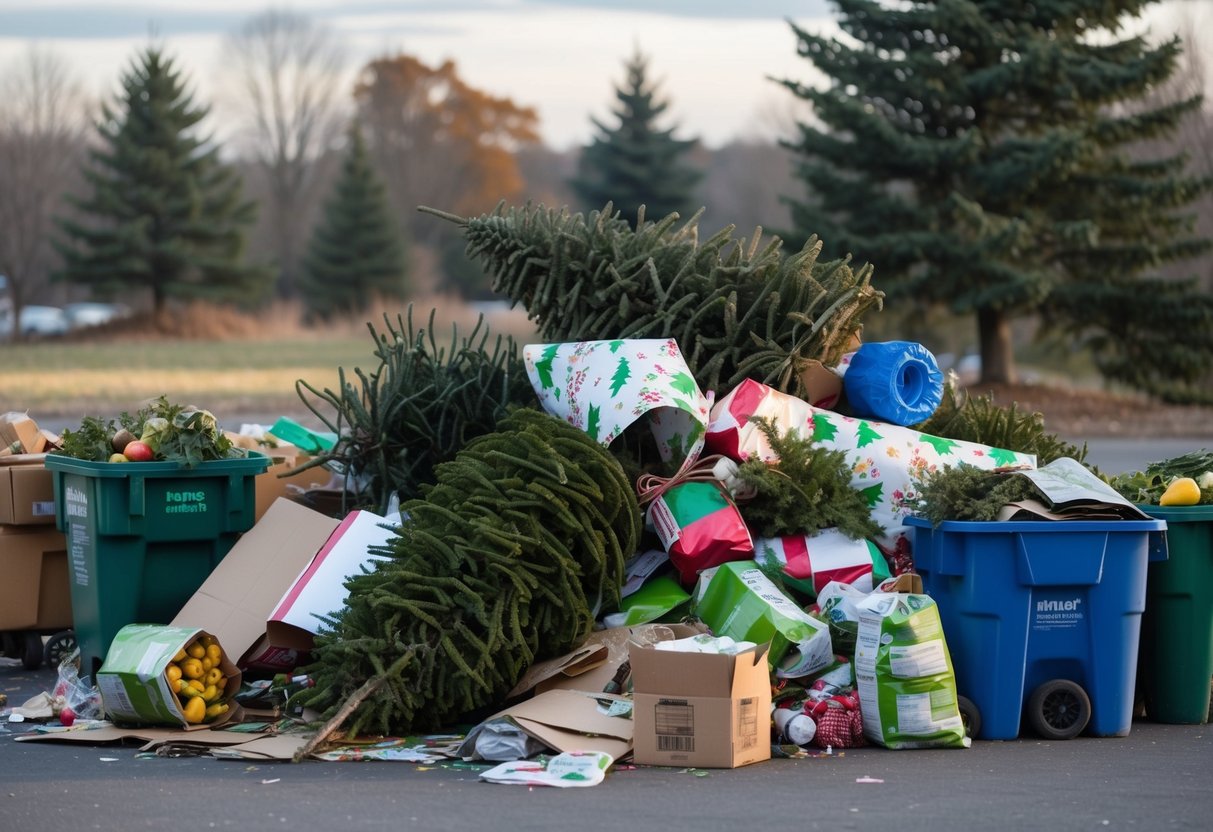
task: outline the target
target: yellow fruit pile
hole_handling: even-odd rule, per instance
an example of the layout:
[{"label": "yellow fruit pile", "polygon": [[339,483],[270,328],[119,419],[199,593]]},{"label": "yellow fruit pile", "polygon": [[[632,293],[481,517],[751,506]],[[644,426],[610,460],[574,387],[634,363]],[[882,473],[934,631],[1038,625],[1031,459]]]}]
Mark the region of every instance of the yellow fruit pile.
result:
[{"label": "yellow fruit pile", "polygon": [[220,646],[213,637],[204,635],[176,653],[165,672],[170,688],[177,696],[185,719],[192,724],[211,722],[229,710],[228,704],[222,700],[228,680],[221,668],[224,657]]}]

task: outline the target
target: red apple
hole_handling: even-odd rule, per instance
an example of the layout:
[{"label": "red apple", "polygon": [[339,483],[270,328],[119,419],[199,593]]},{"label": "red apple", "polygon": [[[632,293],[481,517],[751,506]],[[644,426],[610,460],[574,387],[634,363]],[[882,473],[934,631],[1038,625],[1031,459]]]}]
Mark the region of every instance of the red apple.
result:
[{"label": "red apple", "polygon": [[126,444],[123,453],[130,461],[138,462],[153,461],[155,454],[151,447],[146,443],[139,440],[134,440]]},{"label": "red apple", "polygon": [[69,727],[73,725],[76,717],[74,710],[70,706],[64,705],[60,710],[58,715],[60,723],[65,727]]}]

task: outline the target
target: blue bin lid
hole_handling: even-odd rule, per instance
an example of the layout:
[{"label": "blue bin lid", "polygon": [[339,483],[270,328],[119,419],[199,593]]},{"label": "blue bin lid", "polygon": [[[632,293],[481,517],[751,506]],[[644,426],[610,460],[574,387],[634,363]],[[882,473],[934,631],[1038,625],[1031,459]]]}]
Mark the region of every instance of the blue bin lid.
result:
[{"label": "blue bin lid", "polygon": [[[903,519],[903,525],[925,528],[935,528],[958,533],[975,533],[1042,532],[1055,533],[1104,531],[1147,532],[1166,531],[1166,520],[1109,520],[1089,521],[1085,520],[1033,521],[959,521],[947,520],[936,526],[929,519],[910,514]],[[1208,519],[1213,519],[1211,514]]]}]

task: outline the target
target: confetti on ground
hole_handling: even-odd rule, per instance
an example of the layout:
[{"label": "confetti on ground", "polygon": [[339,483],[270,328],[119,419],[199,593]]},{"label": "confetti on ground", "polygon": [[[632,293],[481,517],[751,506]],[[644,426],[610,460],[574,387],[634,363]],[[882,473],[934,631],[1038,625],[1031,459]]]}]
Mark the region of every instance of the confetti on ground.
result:
[{"label": "confetti on ground", "polygon": [[281,778],[275,778],[273,779],[264,779],[260,782],[264,785],[272,784],[280,782]]},{"label": "confetti on ground", "polygon": [[856,778],[856,783],[867,784],[881,784],[885,782],[883,779],[869,777],[869,776],[862,777]]}]

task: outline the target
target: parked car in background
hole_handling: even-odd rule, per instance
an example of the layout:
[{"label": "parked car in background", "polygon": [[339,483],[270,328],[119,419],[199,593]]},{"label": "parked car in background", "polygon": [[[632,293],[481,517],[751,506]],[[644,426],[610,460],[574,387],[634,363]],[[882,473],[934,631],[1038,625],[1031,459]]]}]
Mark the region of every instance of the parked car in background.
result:
[{"label": "parked car in background", "polygon": [[[18,331],[23,336],[55,336],[67,333],[71,327],[69,320],[63,310],[57,307],[37,305],[27,305],[21,308]],[[0,311],[0,338],[11,338],[14,328],[12,311],[7,309]]]},{"label": "parked car in background", "polygon": [[123,304],[92,302],[79,302],[67,304],[63,307],[63,311],[67,318],[70,328],[74,330],[94,326],[102,325],[129,315],[131,310]]}]

